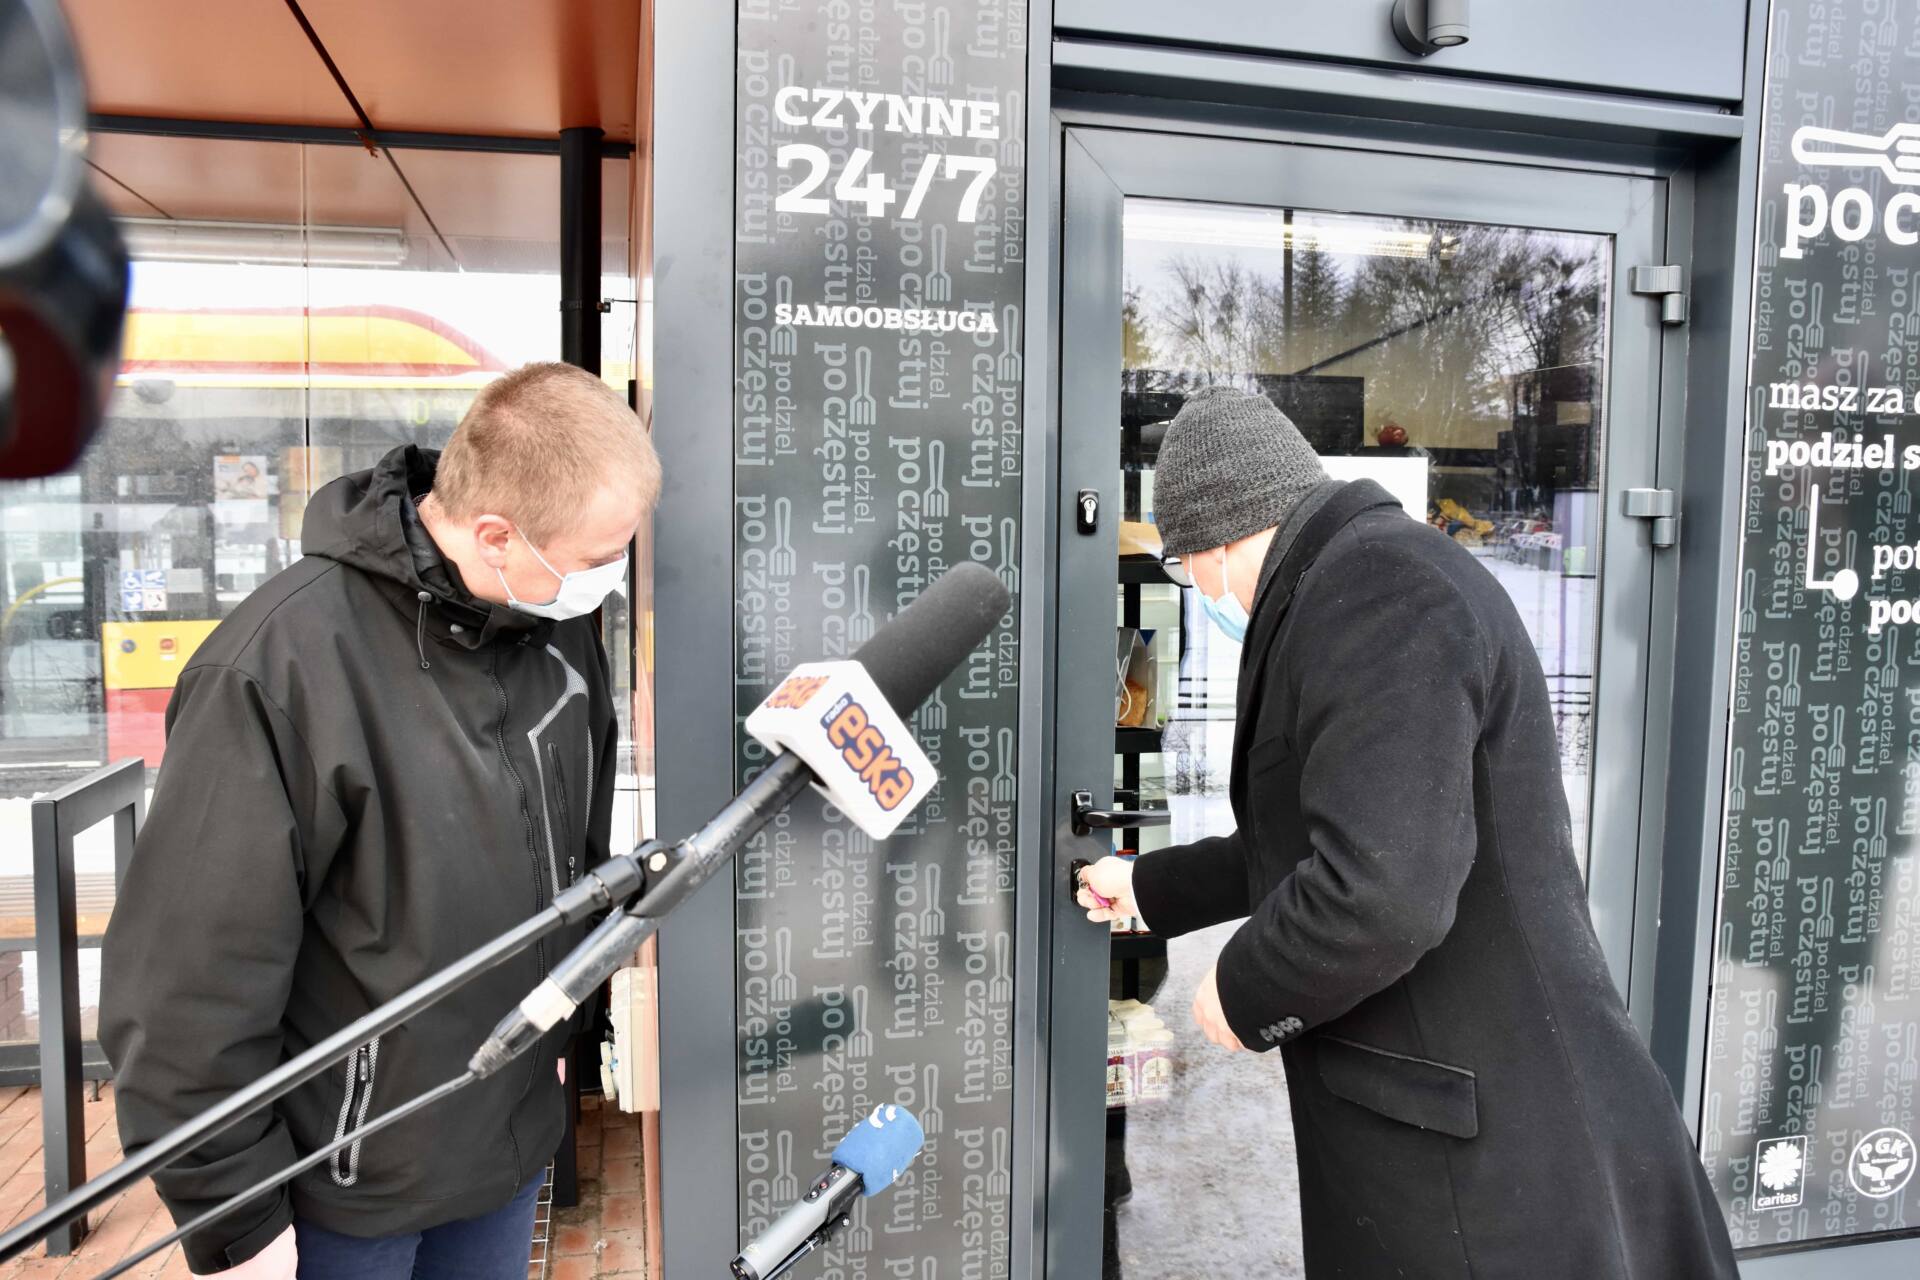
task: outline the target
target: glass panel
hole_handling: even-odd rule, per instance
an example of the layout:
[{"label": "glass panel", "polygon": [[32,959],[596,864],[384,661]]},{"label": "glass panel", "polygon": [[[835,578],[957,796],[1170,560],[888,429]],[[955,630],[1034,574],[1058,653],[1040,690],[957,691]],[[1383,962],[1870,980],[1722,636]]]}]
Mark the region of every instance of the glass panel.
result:
[{"label": "glass panel", "polygon": [[[1557,706],[1561,768],[1583,865],[1589,825],[1607,318],[1613,247],[1607,237],[1403,218],[1131,200],[1125,208],[1121,454],[1125,507],[1118,589],[1116,784],[1131,802],[1167,805],[1171,824],[1123,836],[1120,852],[1184,843],[1234,828],[1227,797],[1240,648],[1209,625],[1195,593],[1164,585],[1153,522],[1153,467],[1168,423],[1193,389],[1218,382],[1264,393],[1300,427],[1336,478],[1374,477],[1408,508],[1469,548],[1506,588],[1532,635]],[[1268,1055],[1228,1055],[1205,1044],[1189,1014],[1193,995],[1236,923],[1170,941],[1116,928],[1111,958],[1107,1199],[1104,1275],[1152,1278],[1245,1271],[1301,1275],[1298,1229],[1273,1221],[1274,1205],[1297,1202],[1291,1128],[1279,1063]],[[1205,1168],[1260,1167],[1263,1177],[1198,1198],[1181,1193]],[[1123,727],[1143,696],[1149,731]],[[1130,627],[1141,633],[1129,664]]]},{"label": "glass panel", "polygon": [[[162,758],[164,713],[178,671],[207,632],[270,576],[299,558],[301,522],[311,492],[340,474],[368,467],[396,445],[443,446],[479,388],[511,367],[559,357],[558,157],[399,151],[411,195],[386,159],[359,148],[99,134],[92,155],[135,258],[123,368],[103,428],[73,473],[0,488],[0,1027],[0,1041],[14,1039],[35,978],[31,939],[29,799],[111,760],[138,754],[154,769]],[[626,243],[632,166],[620,159],[605,169],[606,297],[617,300],[604,323],[606,376],[624,395],[633,369],[637,310]],[[615,841],[630,843],[640,818],[631,744],[634,645],[630,606],[617,600],[606,616],[624,743]],[[107,861],[94,868],[82,840],[81,913],[104,917],[112,902],[110,837],[100,828]],[[94,1004],[98,952],[82,952],[84,1003]]]}]

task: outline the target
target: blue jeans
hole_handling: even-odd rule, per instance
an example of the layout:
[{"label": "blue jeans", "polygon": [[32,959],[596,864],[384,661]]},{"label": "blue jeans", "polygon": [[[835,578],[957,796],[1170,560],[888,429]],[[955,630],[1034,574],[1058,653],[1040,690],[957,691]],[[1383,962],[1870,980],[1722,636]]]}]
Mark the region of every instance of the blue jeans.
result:
[{"label": "blue jeans", "polygon": [[481,1216],[444,1224],[420,1232],[373,1238],[360,1238],[341,1234],[296,1218],[299,1280],[524,1280],[528,1273],[538,1194],[546,1179],[543,1169],[503,1208]]}]

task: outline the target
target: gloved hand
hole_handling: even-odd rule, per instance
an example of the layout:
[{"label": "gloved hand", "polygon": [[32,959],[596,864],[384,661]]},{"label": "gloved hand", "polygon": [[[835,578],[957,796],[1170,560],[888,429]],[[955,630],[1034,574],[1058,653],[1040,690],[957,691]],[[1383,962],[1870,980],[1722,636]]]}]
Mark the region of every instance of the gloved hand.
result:
[{"label": "gloved hand", "polygon": [[[1133,860],[1107,855],[1083,869],[1076,897],[1078,904],[1088,909],[1088,919],[1095,922],[1105,922],[1139,915],[1132,888]],[[1107,900],[1104,904],[1092,895]]]},{"label": "gloved hand", "polygon": [[215,1274],[223,1280],[296,1280],[298,1263],[295,1228],[290,1224],[263,1249],[244,1262]]}]

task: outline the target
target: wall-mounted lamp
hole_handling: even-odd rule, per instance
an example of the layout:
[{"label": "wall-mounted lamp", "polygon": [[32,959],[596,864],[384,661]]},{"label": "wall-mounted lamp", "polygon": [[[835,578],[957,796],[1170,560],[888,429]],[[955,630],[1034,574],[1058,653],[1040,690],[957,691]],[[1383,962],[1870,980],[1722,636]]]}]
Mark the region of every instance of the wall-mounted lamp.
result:
[{"label": "wall-mounted lamp", "polygon": [[1469,39],[1469,0],[1393,0],[1391,22],[1395,36],[1403,46],[1418,56],[1428,56],[1440,50],[1466,44]]}]

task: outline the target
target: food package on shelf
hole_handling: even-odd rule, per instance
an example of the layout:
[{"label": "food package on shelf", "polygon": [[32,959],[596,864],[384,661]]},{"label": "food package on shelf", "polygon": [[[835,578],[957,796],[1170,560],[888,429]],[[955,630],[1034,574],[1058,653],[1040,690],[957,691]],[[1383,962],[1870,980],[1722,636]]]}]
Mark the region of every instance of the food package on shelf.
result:
[{"label": "food package on shelf", "polygon": [[1121,558],[1136,557],[1146,557],[1157,560],[1161,557],[1163,545],[1161,536],[1155,524],[1141,521],[1123,521],[1120,526],[1118,538],[1118,553]]},{"label": "food package on shelf", "polygon": [[1171,1097],[1173,1065],[1172,1052],[1174,1036],[1170,1029],[1161,1026],[1147,1032],[1136,1040],[1133,1053],[1135,1069],[1134,1095],[1137,1102],[1163,1101]]},{"label": "food package on shelf", "polygon": [[1162,1101],[1171,1096],[1173,1034],[1151,1007],[1135,999],[1109,1001],[1107,1096],[1108,1109],[1123,1108],[1149,1101]]},{"label": "food package on shelf", "polygon": [[1134,1079],[1133,1065],[1128,1050],[1128,1042],[1124,1026],[1110,1017],[1108,1028],[1108,1047],[1106,1105],[1109,1109],[1125,1109],[1133,1102]]},{"label": "food package on shelf", "polygon": [[1133,627],[1117,626],[1116,671],[1116,726],[1126,728],[1151,727],[1158,723],[1158,663],[1150,644],[1152,632]]}]

